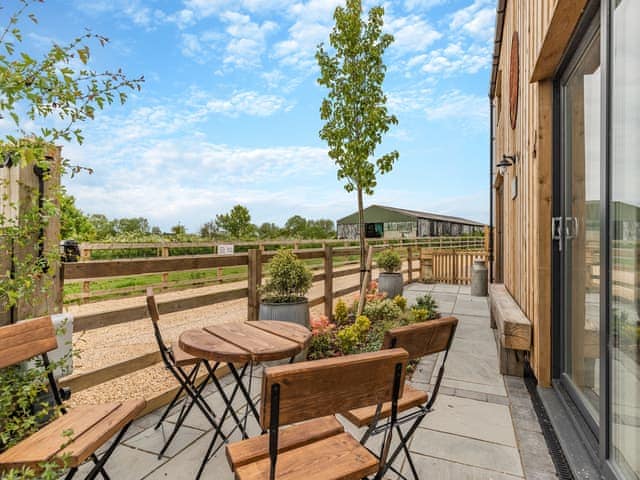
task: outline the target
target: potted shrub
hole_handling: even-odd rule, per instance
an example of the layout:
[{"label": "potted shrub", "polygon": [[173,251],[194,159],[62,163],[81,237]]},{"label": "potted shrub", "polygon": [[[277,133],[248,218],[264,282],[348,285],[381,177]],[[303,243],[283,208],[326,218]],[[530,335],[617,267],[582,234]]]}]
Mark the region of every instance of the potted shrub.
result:
[{"label": "potted shrub", "polygon": [[270,277],[263,287],[259,315],[259,320],[279,320],[292,322],[309,327],[309,309],[307,295],[312,283],[312,274],[302,261],[295,256],[291,250],[279,250],[270,262],[268,270]]},{"label": "potted shrub", "polygon": [[382,270],[378,279],[378,292],[386,294],[387,298],[393,299],[395,297],[402,294],[403,286],[403,280],[401,271],[402,262],[398,253],[390,248],[381,252],[378,256],[376,261],[378,268]]}]

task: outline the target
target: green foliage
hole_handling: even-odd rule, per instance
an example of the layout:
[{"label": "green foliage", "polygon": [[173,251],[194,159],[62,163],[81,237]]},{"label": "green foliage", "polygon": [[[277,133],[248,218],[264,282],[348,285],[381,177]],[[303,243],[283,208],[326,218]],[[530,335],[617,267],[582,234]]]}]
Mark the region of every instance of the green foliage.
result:
[{"label": "green foliage", "polygon": [[366,335],[371,326],[371,322],[366,315],[359,315],[353,324],[343,328],[337,332],[337,339],[340,349],[343,354],[349,354],[356,353],[356,348],[366,337]]},{"label": "green foliage", "polygon": [[334,221],[327,219],[320,219],[316,220],[306,219],[298,215],[294,215],[286,221],[283,229],[288,238],[313,239],[319,239],[334,238],[335,236]]},{"label": "green foliage", "polygon": [[105,215],[101,214],[93,214],[88,217],[89,221],[92,225],[95,232],[95,236],[96,240],[104,240],[109,239],[115,237],[117,233],[114,221],[109,220]]},{"label": "green foliage", "polygon": [[348,320],[349,310],[346,303],[343,299],[339,299],[336,303],[335,307],[334,318],[335,322],[340,326],[346,324]]},{"label": "green foliage", "polygon": [[400,295],[396,295],[393,299],[394,304],[400,308],[403,313],[406,309],[407,303],[407,299]]},{"label": "green foliage", "polygon": [[438,305],[434,298],[428,294],[424,295],[416,298],[416,306],[427,310],[434,311],[437,309]]},{"label": "green foliage", "polygon": [[260,239],[266,239],[271,240],[281,238],[285,232],[279,227],[274,223],[264,222],[258,227],[257,234]]},{"label": "green foliage", "polygon": [[398,319],[403,314],[401,309],[392,299],[379,299],[377,300],[368,301],[364,306],[363,313],[365,315],[374,322],[381,322]]},{"label": "green foliage", "polygon": [[73,239],[79,241],[89,241],[94,239],[96,234],[95,228],[86,215],[81,210],[76,207],[74,197],[62,192],[60,198],[60,211],[61,239]]},{"label": "green foliage", "polygon": [[[0,31],[0,119],[7,119],[6,134],[0,138],[0,160],[12,167],[36,166],[45,171],[45,178],[51,174],[47,156],[62,141],[83,143],[81,123],[95,118],[95,112],[116,101],[126,103],[128,91],[139,91],[144,77],[130,79],[121,70],[97,72],[87,68],[90,58],[90,44],[96,43],[103,46],[109,41],[104,37],[87,31],[64,44],[54,43],[43,55],[38,56],[22,49],[23,37],[21,23],[27,21],[37,24],[37,17],[28,11],[32,5],[44,2],[35,0],[22,0]],[[0,215],[0,235],[9,238],[11,242],[0,242],[0,253],[3,258],[11,258],[14,274],[10,279],[7,275],[0,276],[0,308],[8,309],[46,286],[40,281],[59,256],[57,245],[48,251],[40,252],[37,240],[41,230],[47,227],[49,218],[57,218],[62,215],[54,198],[61,193],[57,190],[39,206],[36,201],[29,205],[20,205],[20,218],[11,215],[16,206],[5,196],[0,199],[6,208]],[[78,166],[72,166],[65,160],[62,165],[71,171],[72,176],[83,169]]]},{"label": "green foliage", "polygon": [[264,301],[274,303],[289,303],[301,300],[308,292],[312,284],[312,274],[305,264],[295,256],[291,250],[283,249],[276,253],[269,264],[268,272],[270,277],[262,289]]},{"label": "green foliage", "polygon": [[412,322],[420,322],[428,320],[437,318],[438,316],[437,309],[438,305],[431,295],[426,294],[416,299],[416,304],[411,310],[411,314],[410,318]]},{"label": "green foliage", "polygon": [[237,205],[232,208],[230,212],[226,214],[220,214],[216,215],[215,223],[218,228],[228,233],[231,238],[238,239],[253,237],[255,237],[255,226],[251,222],[251,217],[248,209],[241,205]]},{"label": "green foliage", "polygon": [[200,235],[202,238],[211,239],[216,237],[219,233],[219,229],[215,222],[212,220],[203,224],[200,228]]},{"label": "green foliage", "polygon": [[394,40],[392,35],[383,32],[384,9],[378,6],[370,9],[367,18],[362,17],[362,0],[346,0],[346,6],[338,6],[334,13],[335,24],[328,40],[333,50],[330,54],[321,43],[317,48],[316,57],[320,70],[319,84],[328,89],[327,96],[323,99],[320,110],[320,116],[324,124],[319,133],[321,139],[327,142],[330,157],[336,163],[338,180],[345,181],[344,186],[347,192],[357,191],[360,233],[361,267],[365,268],[365,246],[363,194],[372,195],[377,184],[377,175],[390,172],[399,155],[396,150],[374,158],[377,146],[382,142],[383,135],[399,121],[395,116],[389,114],[386,103],[387,99],[383,91],[386,68],[382,58],[385,51]]},{"label": "green foliage", "polygon": [[401,270],[402,262],[399,254],[394,250],[390,249],[386,249],[378,255],[376,260],[377,266],[381,269],[386,273],[390,273],[397,272]]}]

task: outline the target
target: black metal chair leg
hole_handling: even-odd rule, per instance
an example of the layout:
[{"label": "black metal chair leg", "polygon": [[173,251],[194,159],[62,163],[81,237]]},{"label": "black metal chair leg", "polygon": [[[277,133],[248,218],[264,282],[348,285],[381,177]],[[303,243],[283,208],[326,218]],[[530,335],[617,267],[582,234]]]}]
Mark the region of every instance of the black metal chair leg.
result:
[{"label": "black metal chair leg", "polygon": [[403,445],[411,438],[419,426],[426,416],[426,411],[425,414],[421,416],[412,424],[407,433],[400,437],[401,445],[397,446],[393,453],[389,457],[386,465],[383,471],[383,475],[391,464],[392,464],[403,449]]},{"label": "black metal chair leg", "polygon": [[75,467],[70,469],[65,478],[65,480],[70,480],[74,477],[77,472],[77,467]]},{"label": "black metal chair leg", "polygon": [[228,363],[229,367],[232,374],[244,396],[246,401],[257,421],[259,422],[259,415],[252,400],[243,383],[242,384],[242,379],[239,375],[235,367],[232,363]]},{"label": "black metal chair leg", "polygon": [[[225,405],[225,409],[220,420],[220,426],[224,423],[227,413],[230,413],[233,419],[241,430],[243,438],[248,438],[246,431],[243,427],[239,418],[233,408],[232,403],[240,387],[236,384],[231,394],[231,397],[227,397],[221,384],[215,375],[211,374],[212,381],[218,390]],[[241,379],[244,375],[247,368],[247,363],[242,369],[241,374]],[[211,371],[214,372],[215,368]]]},{"label": "black metal chair leg", "polygon": [[410,466],[413,475],[415,480],[420,480],[418,474],[408,447],[407,442],[411,438],[405,439],[399,426],[396,426],[397,431],[400,439],[401,444],[405,453],[406,458]]},{"label": "black metal chair leg", "polygon": [[[105,480],[110,480],[110,478],[106,471],[105,472],[104,467],[101,471],[102,476],[104,479]],[[99,460],[95,453],[91,455],[92,460],[96,465],[99,461]]]},{"label": "black metal chair leg", "polygon": [[131,424],[131,421],[122,428],[122,429],[117,435],[112,444],[102,456],[98,461],[90,472],[84,480],[94,480],[97,476],[97,475],[103,471],[104,464],[106,463],[117,447]]},{"label": "black metal chair leg", "polygon": [[[176,404],[185,390],[183,386],[181,386],[175,395],[172,400],[166,408],[163,413],[157,424],[155,425],[154,429],[157,430],[166,419],[170,412]],[[193,383],[197,374],[197,371],[199,367],[198,363],[192,370],[189,374],[187,378]],[[184,405],[182,410],[184,410]]]}]

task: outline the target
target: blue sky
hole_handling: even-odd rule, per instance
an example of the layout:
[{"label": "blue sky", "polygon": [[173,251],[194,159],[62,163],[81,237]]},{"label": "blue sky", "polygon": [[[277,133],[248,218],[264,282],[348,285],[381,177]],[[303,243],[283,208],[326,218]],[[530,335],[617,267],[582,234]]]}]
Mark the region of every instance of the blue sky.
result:
[{"label": "blue sky", "polygon": [[[106,48],[92,48],[91,68],[122,68],[131,76],[144,74],[146,82],[124,107],[111,106],[85,127],[85,145],[66,145],[63,152],[72,162],[93,168],[96,173],[65,180],[68,191],[76,197],[78,206],[88,213],[103,213],[111,217],[142,216],[165,229],[180,222],[190,231],[239,203],[249,207],[254,223],[273,222],[281,224],[294,213],[313,218],[338,218],[355,211],[356,195],[347,193],[336,178],[336,170],[317,134],[321,126],[318,109],[325,92],[316,82],[318,71],[314,58],[316,44],[328,41],[334,7],[342,0],[50,0],[32,8],[41,21],[37,27],[25,26],[25,45],[41,53],[53,41],[63,42],[88,28],[111,39]],[[397,149],[401,155],[392,172],[379,178],[379,186],[367,202],[461,216],[482,221],[488,220],[488,86],[495,7],[494,0],[399,0],[385,2],[385,29],[397,38],[384,57],[389,69],[385,85],[390,111],[399,117],[399,125],[388,134],[379,152]],[[11,8],[0,11],[2,21]],[[365,0],[366,8],[379,3]]]}]

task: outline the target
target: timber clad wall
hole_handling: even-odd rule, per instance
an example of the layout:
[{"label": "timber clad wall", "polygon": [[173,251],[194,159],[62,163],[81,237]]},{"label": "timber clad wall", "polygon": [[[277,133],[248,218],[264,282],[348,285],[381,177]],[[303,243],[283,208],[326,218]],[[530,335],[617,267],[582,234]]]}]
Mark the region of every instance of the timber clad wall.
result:
[{"label": "timber clad wall", "polygon": [[[498,174],[494,177],[495,209],[495,280],[504,284],[533,326],[533,342],[530,360],[539,381],[546,386],[550,383],[551,255],[551,240],[550,225],[551,219],[552,123],[552,84],[550,80],[530,82],[557,3],[553,0],[507,0],[494,103],[495,151],[494,164],[501,160],[503,155],[517,155],[516,165],[507,168],[504,178]],[[512,129],[510,118],[511,49],[515,31],[519,38],[518,108],[516,124]]]}]

